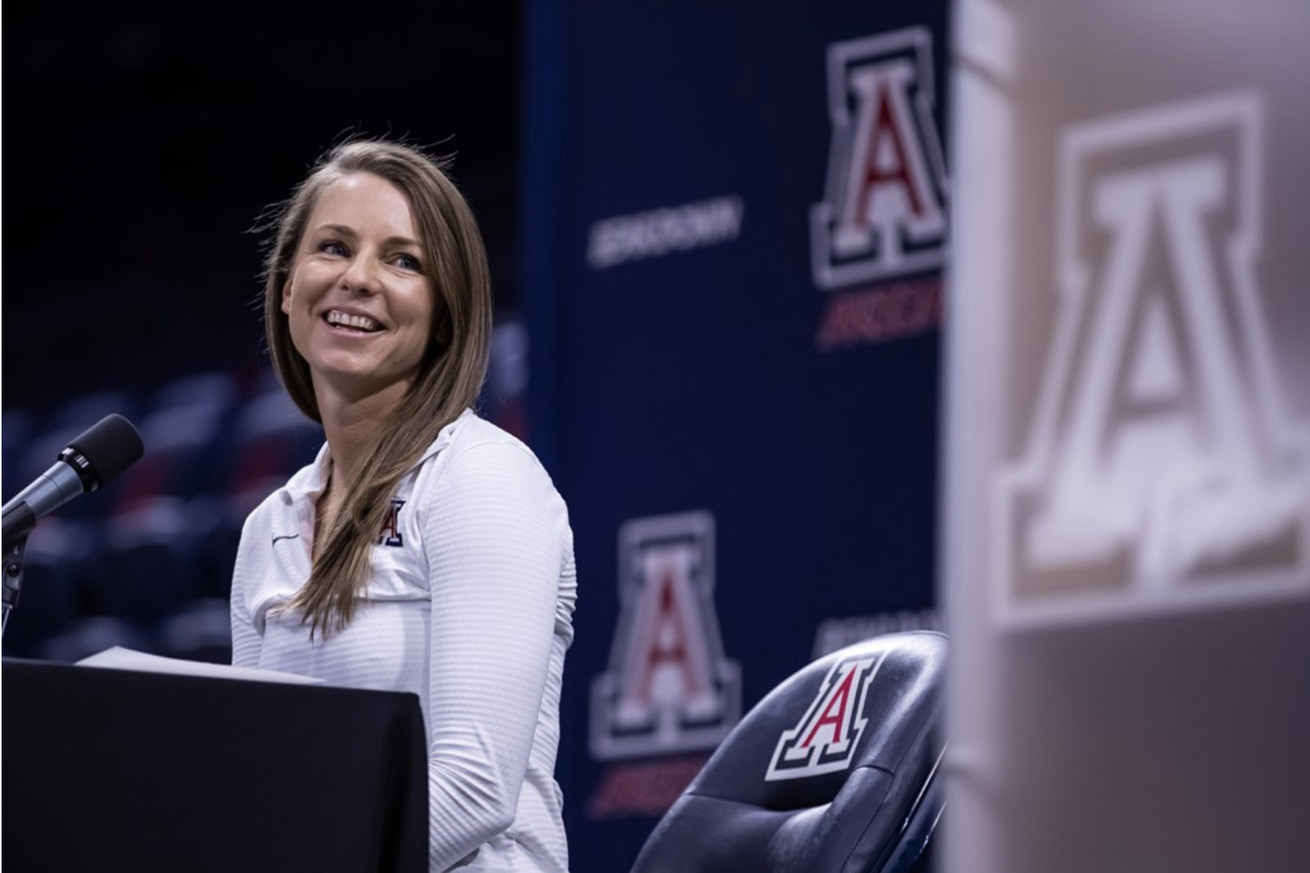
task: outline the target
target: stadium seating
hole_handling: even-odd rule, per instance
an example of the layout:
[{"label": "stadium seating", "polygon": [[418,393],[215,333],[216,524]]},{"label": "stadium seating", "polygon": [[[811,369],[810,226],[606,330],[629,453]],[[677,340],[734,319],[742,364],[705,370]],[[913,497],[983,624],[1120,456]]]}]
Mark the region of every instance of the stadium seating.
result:
[{"label": "stadium seating", "polygon": [[4,409],[4,495],[9,498],[50,467],[69,440],[112,411],[130,418],[140,431],[147,450],[142,460],[97,493],[71,502],[38,524],[28,539],[22,592],[5,631],[4,654],[68,662],[115,645],[200,660],[227,660],[231,648],[226,613],[232,563],[242,521],[256,502],[312,458],[322,442],[322,429],[299,413],[268,374],[248,386],[227,372],[189,374],[142,393],[104,392],[71,399],[50,410]]}]

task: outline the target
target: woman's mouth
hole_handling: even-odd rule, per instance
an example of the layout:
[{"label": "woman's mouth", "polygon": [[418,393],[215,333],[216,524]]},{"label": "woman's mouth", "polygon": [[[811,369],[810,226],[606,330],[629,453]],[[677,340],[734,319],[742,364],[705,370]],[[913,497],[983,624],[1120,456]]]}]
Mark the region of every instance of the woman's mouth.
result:
[{"label": "woman's mouth", "polygon": [[324,315],[324,319],[329,326],[338,330],[362,333],[369,333],[381,330],[381,325],[373,319],[367,316],[348,313],[334,309],[329,311]]}]

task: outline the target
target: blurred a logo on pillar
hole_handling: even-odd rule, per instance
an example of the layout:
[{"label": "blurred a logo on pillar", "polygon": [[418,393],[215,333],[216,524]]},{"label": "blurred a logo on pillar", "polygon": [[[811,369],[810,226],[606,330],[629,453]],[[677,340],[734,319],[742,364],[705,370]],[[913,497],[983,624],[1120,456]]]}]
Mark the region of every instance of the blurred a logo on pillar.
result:
[{"label": "blurred a logo on pillar", "polygon": [[1256,260],[1260,250],[1262,103],[1257,93],[1236,91],[1078,124],[1061,141],[1055,260],[1056,313],[1044,361],[1031,362],[1044,375],[1028,426],[1028,447],[998,478],[998,556],[1004,614],[1013,618],[1095,614],[1239,599],[1305,587],[1310,580],[1310,433],[1286,413],[1257,279]]}]

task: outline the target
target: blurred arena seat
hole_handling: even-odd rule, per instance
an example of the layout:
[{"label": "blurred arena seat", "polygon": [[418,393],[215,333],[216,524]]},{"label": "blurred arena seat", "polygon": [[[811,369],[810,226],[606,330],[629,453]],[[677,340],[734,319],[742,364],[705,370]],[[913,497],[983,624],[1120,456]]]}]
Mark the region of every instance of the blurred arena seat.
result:
[{"label": "blurred arena seat", "polygon": [[135,509],[115,514],[106,522],[103,554],[104,572],[89,583],[88,599],[95,614],[117,616],[141,623],[153,622],[179,607],[182,602],[201,593],[192,540],[183,503],[176,498],[156,497]]},{"label": "blurred arena seat", "polygon": [[169,657],[216,663],[229,663],[231,659],[231,630],[228,600],[224,597],[193,600],[159,623],[159,653]]},{"label": "blurred arena seat", "polygon": [[885,635],[840,650],[811,663],[776,687],[742,719],[651,833],[631,873],[726,873],[745,870],[763,873],[897,873],[922,869],[928,858],[929,841],[942,809],[941,783],[935,776],[944,746],[939,723],[947,647],[946,637],[933,631]]},{"label": "blurred arena seat", "polygon": [[247,516],[265,497],[284,484],[291,474],[314,459],[324,440],[322,428],[307,418],[294,404],[279,385],[269,381],[242,406],[225,436],[223,446],[215,452],[216,483],[205,498],[192,503],[192,524],[196,534],[196,549],[201,562],[200,570],[207,580],[205,590],[211,595],[227,597],[233,564],[242,526]]},{"label": "blurred arena seat", "polygon": [[295,405],[280,386],[271,383],[248,401],[237,418],[225,458],[218,460],[224,470],[222,491],[226,497],[238,503],[246,514],[271,492],[283,484],[291,473],[313,460],[324,440],[322,428],[307,418]]},{"label": "blurred arena seat", "polygon": [[153,498],[161,496],[192,498],[217,486],[218,475],[214,459],[220,447],[227,443],[239,402],[235,378],[223,373],[204,373],[171,382],[154,394],[138,426],[146,451],[144,457],[125,473],[114,494],[115,507],[119,510],[136,508]]},{"label": "blurred arena seat", "polygon": [[77,619],[67,625],[59,632],[44,642],[37,652],[38,659],[61,663],[71,663],[113,647],[118,646],[148,653],[157,653],[158,646],[153,631],[120,618],[109,616],[90,616]]},{"label": "blurred arena seat", "polygon": [[132,393],[120,390],[109,390],[90,393],[73,398],[59,405],[54,412],[50,428],[51,432],[67,432],[70,437],[89,427],[108,414],[115,413],[131,418],[136,415],[139,409],[139,401]]},{"label": "blurred arena seat", "polygon": [[6,496],[15,494],[28,484],[20,479],[19,464],[37,426],[36,417],[27,410],[6,408],[0,419],[0,431],[3,435],[3,452],[0,458],[0,476],[2,476],[3,492]]}]

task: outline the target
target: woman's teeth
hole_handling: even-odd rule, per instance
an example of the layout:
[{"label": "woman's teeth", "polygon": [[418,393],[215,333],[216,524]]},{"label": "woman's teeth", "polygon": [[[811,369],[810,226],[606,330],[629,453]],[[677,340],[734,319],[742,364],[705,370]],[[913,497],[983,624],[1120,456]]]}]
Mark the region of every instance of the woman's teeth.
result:
[{"label": "woman's teeth", "polygon": [[327,313],[326,318],[328,324],[348,327],[364,331],[373,331],[378,329],[378,323],[366,316],[355,315],[333,310]]}]

